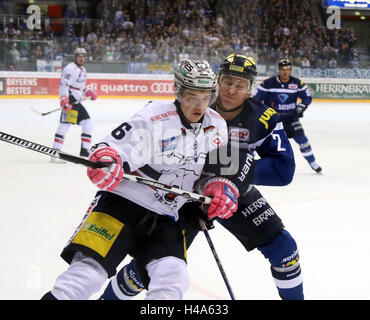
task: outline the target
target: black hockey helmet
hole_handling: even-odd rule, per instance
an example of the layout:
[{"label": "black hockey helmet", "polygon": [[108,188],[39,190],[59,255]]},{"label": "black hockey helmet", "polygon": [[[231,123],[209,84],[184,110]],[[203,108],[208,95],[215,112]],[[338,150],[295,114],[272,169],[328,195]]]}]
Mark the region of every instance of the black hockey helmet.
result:
[{"label": "black hockey helmet", "polygon": [[225,58],[225,59],[221,64],[219,68],[219,75],[226,74],[247,79],[250,80],[251,84],[254,82],[257,75],[256,64],[252,57],[247,57],[243,55],[236,54],[232,54]]},{"label": "black hockey helmet", "polygon": [[280,69],[282,67],[289,66],[287,67],[292,67],[292,64],[290,60],[285,58],[283,59],[281,59],[278,64],[278,68]]}]

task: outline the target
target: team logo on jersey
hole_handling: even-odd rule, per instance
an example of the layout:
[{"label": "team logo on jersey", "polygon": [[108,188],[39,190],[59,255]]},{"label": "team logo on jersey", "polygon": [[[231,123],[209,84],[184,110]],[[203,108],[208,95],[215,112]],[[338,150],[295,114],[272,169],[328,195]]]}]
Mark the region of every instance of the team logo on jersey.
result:
[{"label": "team logo on jersey", "polygon": [[219,148],[222,144],[221,140],[218,138],[216,138],[212,141],[213,143],[214,144]]},{"label": "team logo on jersey", "polygon": [[198,148],[198,143],[195,139],[192,147],[194,151],[195,149],[195,152]]},{"label": "team logo on jersey", "polygon": [[173,202],[175,200],[176,196],[175,194],[170,193],[166,193],[164,196],[165,200],[168,202]]},{"label": "team logo on jersey", "polygon": [[235,141],[239,140],[244,142],[249,141],[250,137],[250,133],[248,129],[244,128],[241,128],[233,127],[231,128],[230,129],[229,136],[230,140]]},{"label": "team logo on jersey", "polygon": [[223,137],[218,133],[216,133],[215,138],[211,141],[213,144],[214,145],[218,148],[219,148],[224,145],[225,145],[225,142]]},{"label": "team logo on jersey", "polygon": [[161,152],[163,152],[176,149],[177,143],[180,136],[174,136],[176,137],[172,137],[165,139],[161,140]]},{"label": "team logo on jersey", "polygon": [[288,99],[289,95],[284,93],[285,94],[279,94],[278,97],[281,102],[282,103],[283,103]]}]

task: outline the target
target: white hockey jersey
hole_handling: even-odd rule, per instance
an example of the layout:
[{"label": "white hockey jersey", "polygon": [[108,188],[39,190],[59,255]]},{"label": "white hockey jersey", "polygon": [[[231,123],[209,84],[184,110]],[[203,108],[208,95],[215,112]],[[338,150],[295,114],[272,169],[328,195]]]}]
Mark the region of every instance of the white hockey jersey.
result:
[{"label": "white hockey jersey", "polygon": [[77,101],[81,101],[84,95],[86,84],[86,71],[83,66],[79,67],[78,65],[72,62],[65,66],[62,72],[62,76],[60,81],[59,92],[60,96],[67,96],[71,93],[76,100]]},{"label": "white hockey jersey", "polygon": [[[151,178],[163,183],[175,186],[184,190],[193,191],[194,183],[200,177],[208,152],[227,144],[228,135],[226,121],[215,111],[208,108],[204,116],[203,121],[197,130],[188,127],[182,122],[174,103],[164,102],[151,102],[104,138],[102,142],[117,150],[123,161],[125,170],[147,178]],[[156,213],[170,216],[174,219],[178,220],[178,211],[186,201],[185,197],[171,195],[166,192],[123,179],[113,192]]]}]

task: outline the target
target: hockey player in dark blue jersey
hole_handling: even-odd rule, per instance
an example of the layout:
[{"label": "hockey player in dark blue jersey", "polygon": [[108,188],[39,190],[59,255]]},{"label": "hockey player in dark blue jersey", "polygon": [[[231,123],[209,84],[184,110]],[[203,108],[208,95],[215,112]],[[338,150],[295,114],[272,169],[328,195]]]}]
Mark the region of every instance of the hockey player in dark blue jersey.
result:
[{"label": "hockey player in dark blue jersey", "polygon": [[[295,169],[295,163],[292,149],[277,112],[272,108],[264,105],[251,97],[251,88],[257,74],[255,62],[249,57],[233,54],[226,58],[219,68],[219,93],[214,108],[227,121],[229,130],[229,140],[228,149],[232,165],[223,159],[224,166],[208,164],[204,170],[204,176],[222,175],[233,181],[239,189],[240,194],[237,212],[229,219],[215,219],[239,240],[248,252],[257,248],[270,263],[271,273],[281,298],[288,300],[296,300],[303,299],[303,282],[301,274],[297,244],[291,235],[284,227],[282,221],[254,185],[285,186],[292,181]],[[107,300],[128,299],[144,289],[149,281],[145,268],[139,261],[133,260],[124,266],[111,280],[101,298]],[[188,248],[200,230],[198,220],[200,216],[206,220],[207,227],[213,228],[212,221],[208,221],[198,203],[187,203],[180,212],[181,222],[184,226]],[[255,153],[259,156],[258,160],[254,158]],[[235,148],[238,152],[235,158]],[[201,185],[204,180],[199,181]]]},{"label": "hockey player in dark blue jersey", "polygon": [[[278,111],[288,137],[289,138],[293,138],[298,145],[303,156],[307,161],[313,170],[319,173],[323,170],[317,163],[310,144],[299,118],[303,117],[303,114],[312,101],[311,95],[306,85],[299,79],[291,76],[292,64],[288,59],[283,59],[278,63],[279,71],[279,75],[264,80],[257,88],[257,92],[254,98],[273,108]],[[297,104],[297,98],[301,98],[301,102]]]}]

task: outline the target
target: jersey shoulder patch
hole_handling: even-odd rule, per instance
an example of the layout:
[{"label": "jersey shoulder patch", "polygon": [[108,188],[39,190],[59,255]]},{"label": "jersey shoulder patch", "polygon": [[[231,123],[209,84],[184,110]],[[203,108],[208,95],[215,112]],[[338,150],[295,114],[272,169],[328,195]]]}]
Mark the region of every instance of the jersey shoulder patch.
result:
[{"label": "jersey shoulder patch", "polygon": [[171,102],[172,103],[166,102],[166,103],[159,101],[150,101],[137,113],[144,118],[148,120],[149,122],[154,123],[158,121],[167,120],[172,117],[177,116],[178,116],[178,114],[176,110],[176,106]]},{"label": "jersey shoulder patch", "polygon": [[278,117],[277,111],[270,107],[266,107],[266,108],[263,112],[258,119],[259,122],[262,123],[266,130],[272,130],[275,126],[277,121],[277,117]]},{"label": "jersey shoulder patch", "polygon": [[255,116],[257,120],[261,127],[270,132],[271,131],[275,128],[276,124],[279,120],[278,112],[274,109],[265,105],[254,99],[248,99],[251,108],[255,114]]},{"label": "jersey shoulder patch", "polygon": [[302,87],[304,85],[303,81],[302,81],[299,79],[295,77],[291,76],[290,77],[290,83],[296,84],[300,87]]},{"label": "jersey shoulder patch", "polygon": [[206,112],[208,112],[212,118],[215,118],[220,120],[224,120],[222,116],[217,112],[214,110],[210,108],[208,108]]},{"label": "jersey shoulder patch", "polygon": [[68,72],[72,72],[74,69],[78,68],[76,64],[72,62],[71,62],[65,66],[63,70],[64,71]]}]

